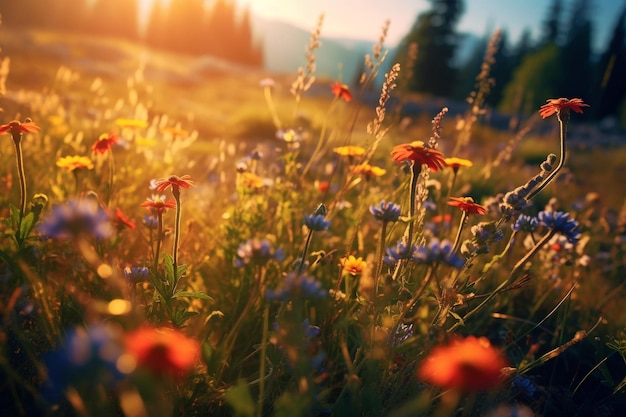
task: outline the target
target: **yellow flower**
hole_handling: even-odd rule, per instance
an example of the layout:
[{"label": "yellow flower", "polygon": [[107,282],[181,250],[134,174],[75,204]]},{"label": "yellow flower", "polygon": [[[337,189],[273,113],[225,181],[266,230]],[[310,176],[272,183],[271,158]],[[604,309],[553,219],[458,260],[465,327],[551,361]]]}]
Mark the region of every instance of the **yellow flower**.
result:
[{"label": "yellow flower", "polygon": [[264,187],[265,183],[263,179],[255,174],[249,172],[245,172],[240,175],[240,179],[241,183],[245,188],[254,189],[260,189]]},{"label": "yellow flower", "polygon": [[340,266],[342,267],[343,273],[348,273],[354,276],[362,272],[366,268],[367,264],[362,257],[355,258],[352,254],[347,257],[342,258],[340,262]]},{"label": "yellow flower", "polygon": [[378,177],[382,176],[386,173],[385,169],[365,163],[364,164],[356,165],[352,167],[352,171],[356,174],[362,175],[366,180],[370,180],[373,177]]},{"label": "yellow flower", "polygon": [[148,124],[147,122],[143,120],[131,119],[121,118],[117,118],[114,123],[118,126],[123,128],[140,129],[145,128],[149,125]]},{"label": "yellow flower", "polygon": [[73,172],[78,169],[85,169],[90,170],[94,168],[93,162],[88,157],[75,155],[73,156],[68,156],[62,157],[57,160],[56,165],[61,168],[70,172]]},{"label": "yellow flower", "polygon": [[361,156],[365,154],[365,150],[363,147],[351,145],[346,145],[348,146],[343,146],[334,148],[333,151],[341,156],[347,156],[351,157],[356,156]]},{"label": "yellow flower", "polygon": [[452,168],[457,171],[460,167],[469,167],[473,166],[473,164],[470,160],[454,157],[444,158],[447,166]]}]

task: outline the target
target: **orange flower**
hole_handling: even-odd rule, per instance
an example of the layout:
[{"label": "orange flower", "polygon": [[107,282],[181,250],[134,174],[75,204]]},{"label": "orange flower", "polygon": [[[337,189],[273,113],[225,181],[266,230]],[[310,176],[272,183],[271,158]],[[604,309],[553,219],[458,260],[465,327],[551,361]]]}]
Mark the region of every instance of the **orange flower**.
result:
[{"label": "orange flower", "polygon": [[336,96],[338,98],[340,98],[347,102],[350,102],[352,98],[352,94],[349,90],[349,88],[346,84],[342,84],[338,82],[334,82],[331,87],[332,91],[332,94]]},{"label": "orange flower", "polygon": [[99,153],[103,154],[112,148],[112,146],[116,144],[118,140],[118,138],[115,134],[111,133],[105,133],[100,135],[98,139],[93,143],[92,148],[93,153]]},{"label": "orange flower", "polygon": [[124,227],[128,227],[130,229],[135,229],[136,225],[126,217],[123,213],[120,208],[116,208],[115,211],[115,215],[113,219],[113,222],[117,229],[120,230],[124,228]]},{"label": "orange flower", "polygon": [[144,202],[140,204],[141,207],[145,207],[150,210],[153,210],[159,213],[163,213],[165,209],[176,209],[176,203],[174,199],[166,200],[166,197],[161,195],[153,195],[152,198],[149,198]]},{"label": "orange flower", "polygon": [[365,148],[364,148],[360,146],[348,145],[346,146],[336,147],[332,150],[341,156],[346,156],[350,157],[359,156],[363,156],[365,153]]},{"label": "orange flower", "polygon": [[589,107],[588,104],[583,103],[582,99],[576,98],[571,99],[563,98],[556,99],[548,99],[546,104],[542,105],[539,112],[542,118],[546,118],[556,113],[560,115],[560,112],[564,110],[569,114],[569,110],[572,110],[578,113],[583,113],[582,107]]},{"label": "orange flower", "polygon": [[87,157],[75,155],[71,156],[62,157],[58,159],[56,165],[61,168],[70,172],[73,172],[77,170],[82,169],[90,170],[94,168],[93,162]]},{"label": "orange flower", "polygon": [[243,172],[240,177],[241,183],[245,188],[254,189],[260,189],[265,186],[265,182],[262,178],[255,174],[248,172]]},{"label": "orange flower", "polygon": [[446,215],[437,215],[432,217],[430,221],[433,223],[448,223],[451,221],[451,217],[453,217],[449,214],[444,214]]},{"label": "orange flower", "polygon": [[501,369],[507,366],[507,361],[499,350],[491,346],[489,340],[483,337],[477,338],[472,335],[465,338],[456,338],[449,345],[435,347],[417,370],[417,375],[419,379],[444,389],[457,389],[467,392],[481,391],[495,387],[501,380]]},{"label": "orange flower", "polygon": [[456,207],[468,214],[478,214],[482,215],[487,213],[487,208],[474,202],[473,197],[449,197],[448,205]]},{"label": "orange flower", "polygon": [[37,133],[41,128],[33,122],[28,120],[22,123],[22,122],[15,120],[3,125],[0,125],[0,134],[9,133],[13,135],[27,133]]},{"label": "orange flower", "polygon": [[374,177],[378,177],[382,176],[386,173],[385,169],[365,163],[364,164],[356,165],[351,167],[353,173],[362,175],[367,181]]},{"label": "orange flower", "polygon": [[469,160],[455,157],[451,157],[449,158],[445,158],[446,165],[456,171],[457,170],[461,167],[470,167],[474,164]]},{"label": "orange flower", "polygon": [[187,337],[178,331],[167,328],[156,328],[144,326],[126,335],[125,339],[127,350],[135,359],[138,365],[145,368],[156,375],[180,379],[186,375],[197,360],[200,352],[200,344],[195,340]]},{"label": "orange flower", "polygon": [[415,141],[410,143],[398,145],[393,148],[391,153],[392,159],[396,162],[402,162],[408,159],[419,165],[425,164],[433,171],[437,171],[446,166],[446,163],[442,153],[432,148],[425,147],[423,141]]},{"label": "orange flower", "polygon": [[348,273],[354,276],[362,272],[366,268],[367,264],[362,257],[356,258],[352,255],[341,259],[340,264],[344,273]]},{"label": "orange flower", "polygon": [[180,177],[172,175],[167,178],[160,179],[156,181],[155,186],[155,191],[159,193],[165,191],[168,187],[172,186],[172,192],[179,192],[180,188],[189,188],[195,184],[191,179],[190,175],[184,175]]}]

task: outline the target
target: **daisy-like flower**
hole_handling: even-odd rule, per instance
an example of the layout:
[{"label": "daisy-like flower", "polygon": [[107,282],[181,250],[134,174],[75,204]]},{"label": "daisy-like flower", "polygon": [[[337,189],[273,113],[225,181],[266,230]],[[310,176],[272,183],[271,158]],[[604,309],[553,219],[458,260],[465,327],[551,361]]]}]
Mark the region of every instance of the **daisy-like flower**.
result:
[{"label": "daisy-like flower", "polygon": [[537,216],[539,223],[562,234],[571,243],[576,243],[580,238],[581,233],[578,227],[579,225],[577,221],[570,218],[569,213],[558,211],[541,211]]},{"label": "daisy-like flower", "polygon": [[176,203],[174,199],[167,200],[164,195],[154,195],[150,198],[149,198],[144,202],[140,204],[141,207],[145,207],[150,210],[159,213],[163,213],[167,209],[176,209]]},{"label": "daisy-like flower", "polygon": [[90,158],[83,156],[74,155],[72,156],[67,156],[59,158],[56,163],[57,166],[67,171],[72,172],[79,170],[90,170],[94,168],[93,163]]},{"label": "daisy-like flower", "polygon": [[589,107],[589,105],[583,102],[582,99],[578,98],[569,99],[565,98],[560,98],[556,99],[548,99],[546,104],[542,105],[538,113],[543,117],[541,118],[546,118],[556,113],[559,114],[563,112],[569,114],[569,111],[572,110],[577,113],[583,113],[582,107]]},{"label": "daisy-like flower", "polygon": [[399,163],[408,160],[420,165],[426,164],[432,171],[437,171],[445,167],[446,163],[442,153],[432,148],[426,147],[422,141],[415,141],[410,143],[398,145],[393,148],[391,154],[393,161]]},{"label": "daisy-like flower", "polygon": [[375,177],[379,177],[385,175],[386,171],[385,169],[365,163],[357,165],[351,167],[352,172],[360,175],[364,177],[368,181]]},{"label": "daisy-like flower", "polygon": [[348,146],[344,146],[336,147],[333,149],[333,153],[334,152],[341,156],[353,157],[358,156],[364,156],[366,149],[360,146],[350,145],[346,145]]},{"label": "daisy-like flower", "polygon": [[105,153],[113,147],[117,143],[118,139],[117,135],[113,133],[105,133],[100,135],[98,139],[94,142],[92,146],[92,151],[95,153],[99,153],[101,154]]},{"label": "daisy-like flower", "polygon": [[155,183],[155,191],[159,193],[163,192],[170,187],[172,188],[172,192],[176,192],[180,190],[180,188],[189,188],[194,185],[194,181],[192,181],[190,175],[186,175],[180,176],[172,175],[167,178],[158,179]]},{"label": "daisy-like flower", "polygon": [[256,189],[260,189],[266,186],[265,182],[263,178],[253,173],[249,172],[242,172],[240,176],[241,185],[246,188],[255,190]]},{"label": "daisy-like flower", "polygon": [[486,214],[488,210],[483,206],[475,203],[472,197],[449,197],[448,205],[458,208],[468,214]]},{"label": "daisy-like flower", "polygon": [[444,159],[447,166],[451,168],[456,172],[462,167],[469,167],[473,166],[473,164],[470,160],[454,157],[450,157]]},{"label": "daisy-like flower", "polygon": [[271,78],[264,78],[259,82],[259,86],[263,88],[271,88],[275,87],[275,80]]},{"label": "daisy-like flower", "polygon": [[41,128],[33,122],[28,119],[24,122],[14,120],[6,124],[0,125],[0,134],[9,133],[14,136],[19,135],[25,133],[37,133]]},{"label": "daisy-like flower", "polygon": [[339,265],[342,269],[343,273],[346,273],[354,276],[363,272],[363,270],[367,267],[367,263],[363,260],[362,256],[357,258],[353,255],[349,255],[349,256],[342,258]]},{"label": "daisy-like flower", "polygon": [[336,82],[331,85],[332,94],[336,96],[338,98],[340,98],[347,102],[350,102],[352,98],[352,95],[349,89],[348,85],[337,82]]},{"label": "daisy-like flower", "polygon": [[128,351],[134,358],[138,366],[146,369],[153,374],[159,377],[169,377],[173,379],[181,379],[188,373],[200,355],[200,345],[198,341],[188,337],[176,330],[167,328],[157,328],[146,326],[138,329],[126,335],[125,342]]},{"label": "daisy-like flower", "polygon": [[474,392],[481,391],[496,387],[501,381],[501,370],[507,366],[507,361],[500,351],[492,346],[487,338],[481,337],[467,336],[469,337],[453,339],[449,345],[435,347],[417,370],[417,378],[443,389],[455,389],[465,392]]}]

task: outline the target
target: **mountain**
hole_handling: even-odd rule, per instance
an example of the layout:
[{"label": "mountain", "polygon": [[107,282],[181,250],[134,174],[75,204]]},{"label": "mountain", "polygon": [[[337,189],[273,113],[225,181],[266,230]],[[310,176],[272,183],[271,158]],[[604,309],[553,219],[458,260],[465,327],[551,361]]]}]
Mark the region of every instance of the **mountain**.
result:
[{"label": "mountain", "polygon": [[[255,37],[263,44],[265,69],[270,72],[281,73],[295,73],[300,66],[306,65],[305,50],[309,43],[311,32],[286,22],[263,18],[258,16],[252,16],[252,25]],[[322,36],[320,40],[321,46],[315,51],[316,61],[316,73],[318,77],[325,77],[333,79],[340,79],[346,83],[351,83],[360,76],[365,54],[371,54],[374,42],[369,40],[346,38],[330,38]],[[463,35],[456,62],[462,63],[469,58],[480,40],[478,36],[468,33]],[[392,65],[397,45],[384,45],[388,51],[388,56],[381,69],[381,75],[388,71]]]}]

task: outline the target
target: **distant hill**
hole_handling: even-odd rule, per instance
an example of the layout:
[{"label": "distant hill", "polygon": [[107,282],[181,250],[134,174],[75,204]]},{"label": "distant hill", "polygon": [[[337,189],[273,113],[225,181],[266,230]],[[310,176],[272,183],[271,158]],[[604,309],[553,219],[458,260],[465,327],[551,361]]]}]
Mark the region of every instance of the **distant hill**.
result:
[{"label": "distant hill", "polygon": [[[255,37],[263,43],[265,68],[268,72],[283,73],[295,73],[298,67],[306,64],[304,54],[312,32],[285,22],[253,16],[252,25]],[[318,76],[341,80],[349,84],[357,77],[357,73],[362,67],[365,54],[371,53],[374,42],[362,39],[340,38],[330,38],[322,36],[320,48],[316,52],[316,71]],[[480,39],[477,35],[469,34],[463,34],[463,40],[459,49],[456,62],[461,63],[467,61]],[[397,45],[385,45],[389,52],[388,57],[381,70],[383,74],[392,66]]]}]

